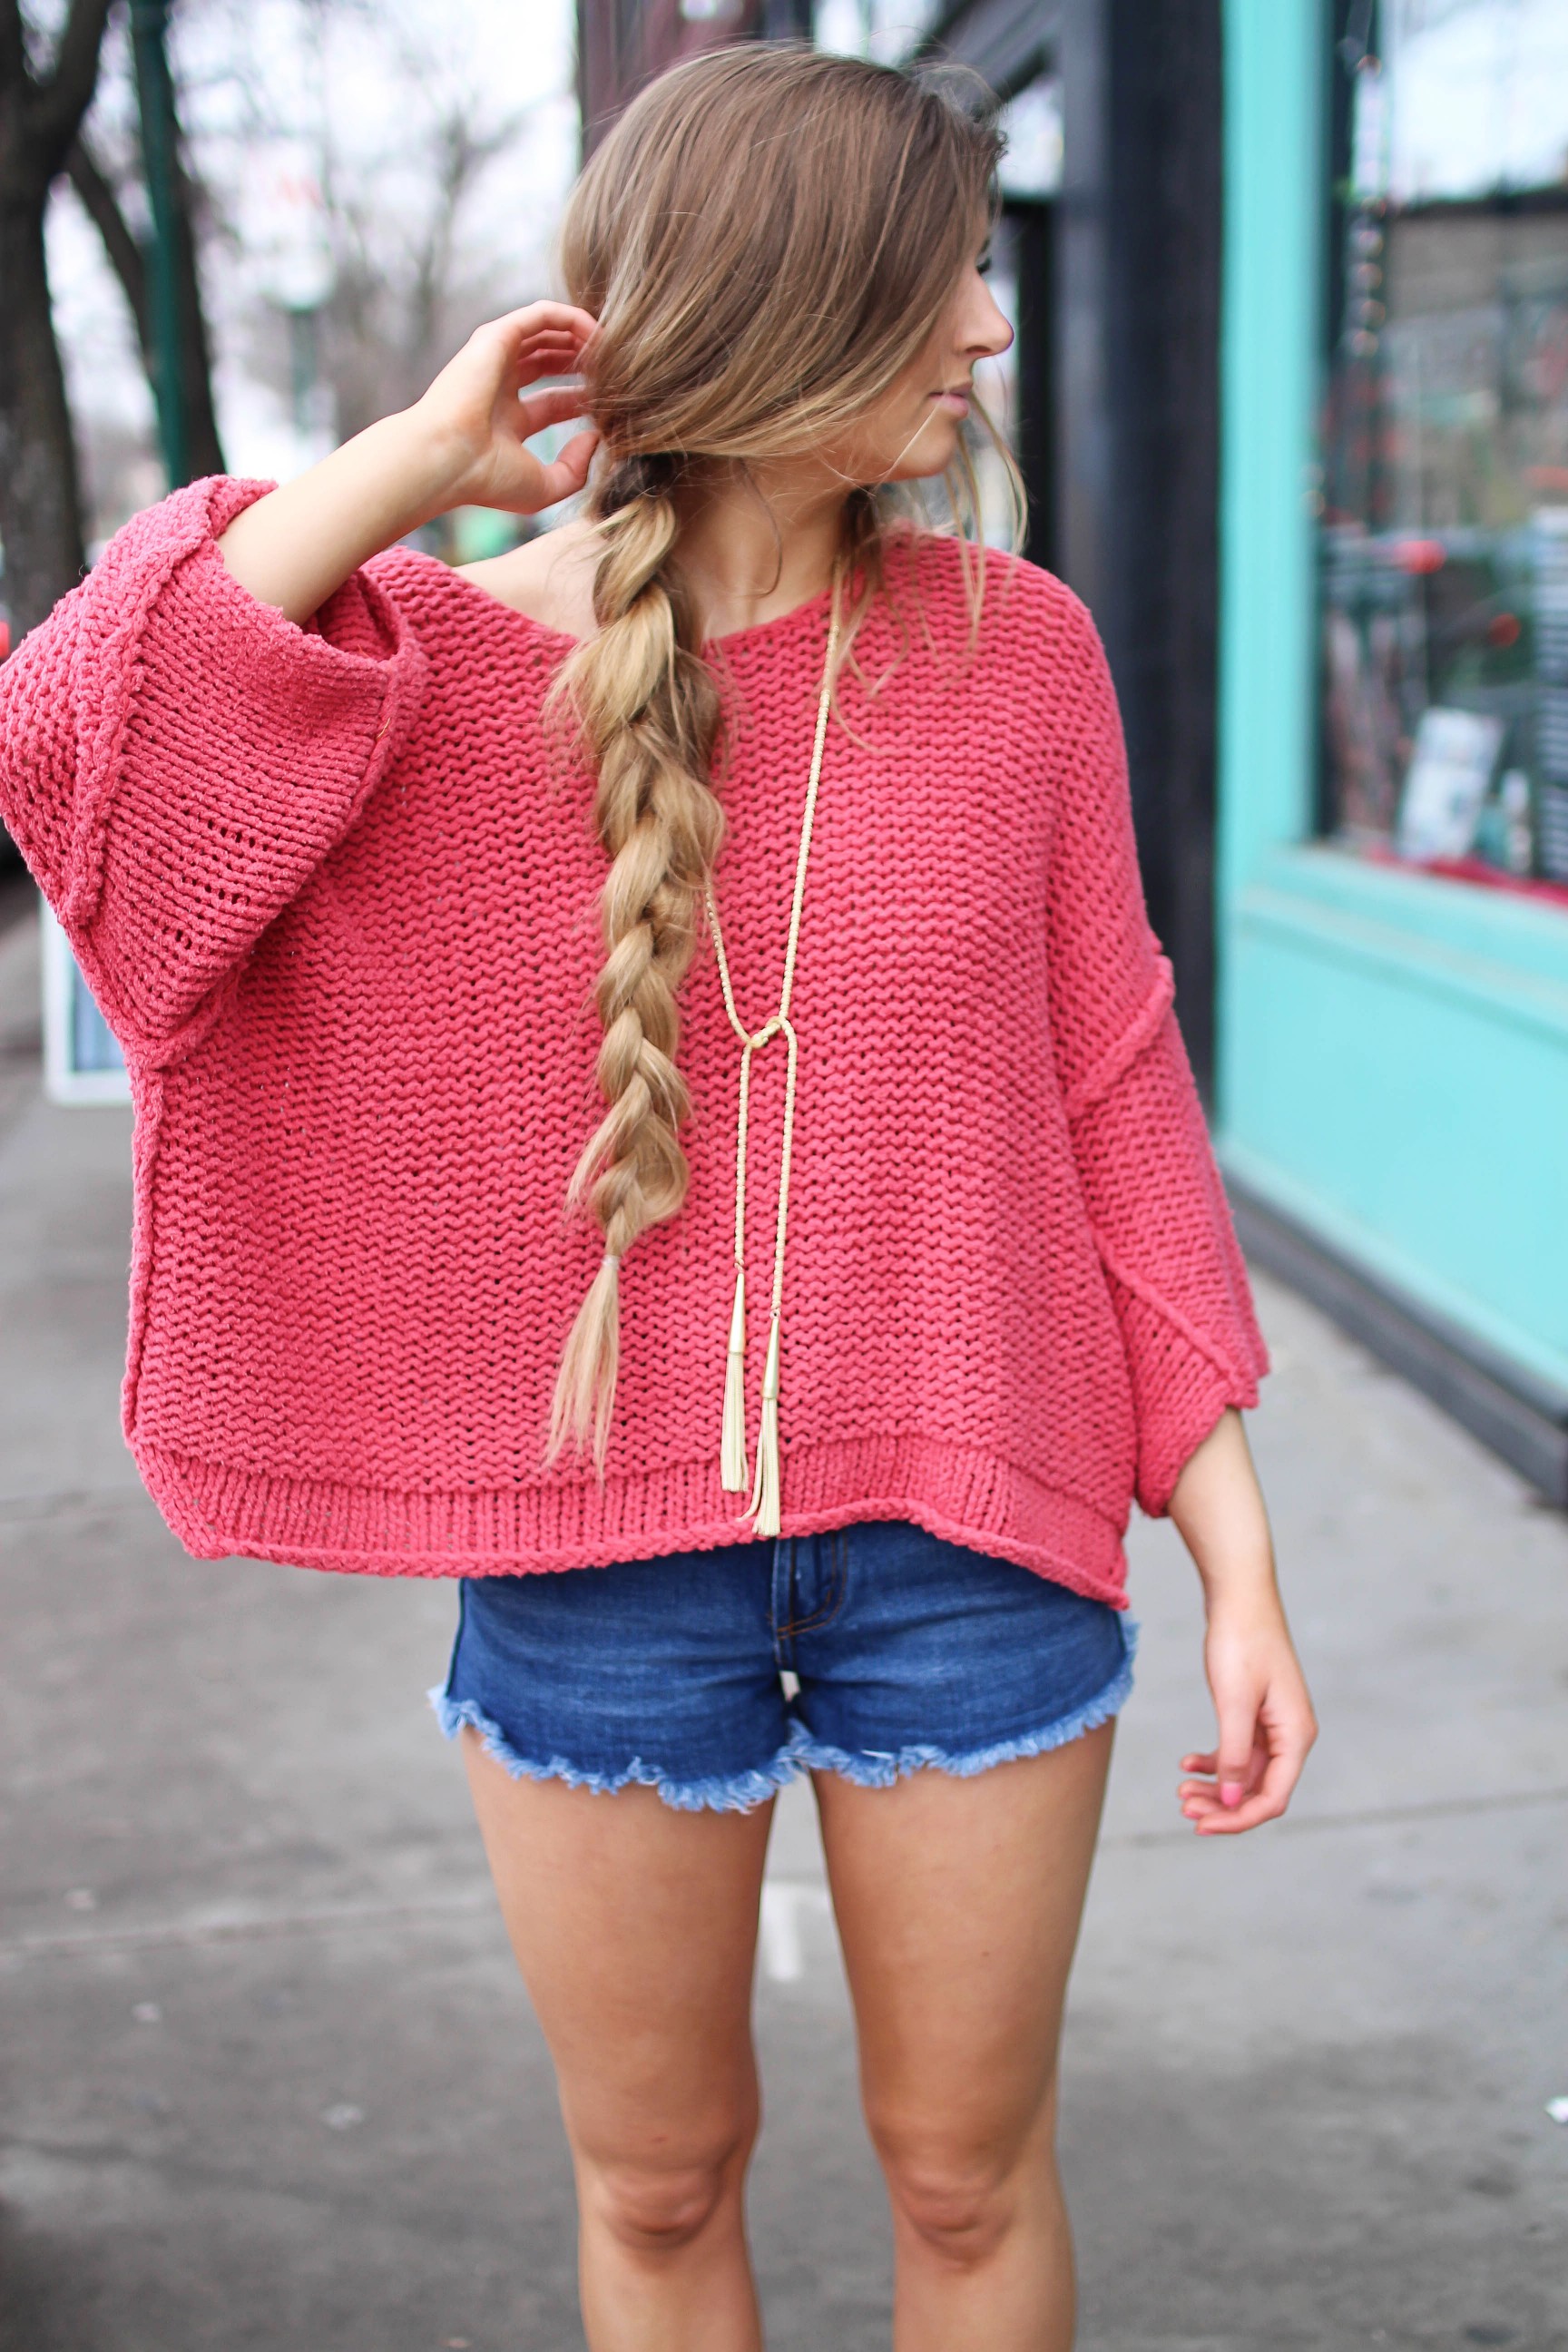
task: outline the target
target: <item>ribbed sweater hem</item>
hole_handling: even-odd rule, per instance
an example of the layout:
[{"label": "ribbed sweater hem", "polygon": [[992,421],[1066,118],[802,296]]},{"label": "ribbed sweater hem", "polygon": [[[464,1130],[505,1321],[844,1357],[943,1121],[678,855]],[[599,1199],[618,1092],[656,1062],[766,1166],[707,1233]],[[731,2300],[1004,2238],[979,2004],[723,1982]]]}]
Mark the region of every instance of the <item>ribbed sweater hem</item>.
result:
[{"label": "ribbed sweater hem", "polygon": [[[142,1440],[132,1447],[143,1479],[174,1535],[195,1558],[249,1557],[351,1573],[437,1577],[560,1570],[710,1549],[752,1538],[741,1496],[723,1493],[714,1462],[679,1463],[633,1475],[506,1489],[411,1492],[214,1465]],[[784,1454],[783,1535],[803,1535],[871,1518],[905,1517],[941,1538],[1017,1563],[1092,1598],[1126,1607],[1121,1532],[1106,1515],[983,1450],[913,1434],[875,1434]]]}]

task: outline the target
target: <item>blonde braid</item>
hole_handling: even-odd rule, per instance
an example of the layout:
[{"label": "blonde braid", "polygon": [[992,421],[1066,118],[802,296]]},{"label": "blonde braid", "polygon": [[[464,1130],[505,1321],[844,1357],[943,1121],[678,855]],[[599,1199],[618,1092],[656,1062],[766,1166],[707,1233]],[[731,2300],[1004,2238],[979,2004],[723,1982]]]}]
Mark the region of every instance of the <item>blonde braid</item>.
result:
[{"label": "blonde braid", "polygon": [[679,1024],[676,992],[693,956],[696,912],[725,830],[722,808],[707,780],[721,715],[716,684],[700,656],[697,614],[672,562],[678,533],[674,459],[625,458],[600,485],[595,499],[605,547],[594,581],[597,633],[574,654],[561,676],[597,779],[595,827],[612,861],[599,901],[606,957],[595,991],[604,1034],[595,1066],[607,1112],[582,1151],[567,1192],[568,1208],[586,1206],[605,1232],[605,1254],[575,1318],[559,1365],[546,1459],[553,1462],[569,1436],[581,1450],[592,1433],[595,1465],[603,1477],[618,1370],[618,1262],[647,1226],[672,1217],[685,1202],[690,1170],[678,1133],[690,1108],[688,1088],[676,1065]]}]

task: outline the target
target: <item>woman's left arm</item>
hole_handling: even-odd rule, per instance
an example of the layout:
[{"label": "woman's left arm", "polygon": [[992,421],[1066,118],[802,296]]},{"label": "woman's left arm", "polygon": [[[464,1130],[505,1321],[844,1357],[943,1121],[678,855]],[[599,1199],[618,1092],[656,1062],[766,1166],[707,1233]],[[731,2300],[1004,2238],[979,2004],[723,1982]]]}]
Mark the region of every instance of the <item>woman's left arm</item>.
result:
[{"label": "woman's left arm", "polygon": [[1134,1419],[1134,1492],[1146,1513],[1173,1517],[1203,1578],[1209,1622],[1205,1662],[1219,1719],[1217,1749],[1183,1760],[1182,1807],[1202,1833],[1247,1830],[1283,1811],[1317,1728],[1278,1591],[1268,1528],[1238,1408],[1254,1404],[1268,1359],[1203,1110],[1173,1010],[1173,974],[1150,928],[1141,885],[1120,713],[1104,650],[1085,607],[1058,583],[1051,585],[1050,701],[1040,720],[1058,803],[1047,884],[1047,966],[1053,1051],[1084,1207],[1122,1338]]},{"label": "woman's left arm", "polygon": [[1239,1833],[1283,1814],[1318,1732],[1314,1711],[1288,1625],[1277,1579],[1268,1522],[1239,1411],[1227,1410],[1184,1465],[1173,1490],[1168,1510],[1194,1559],[1203,1585],[1207,1622],[1204,1662],[1216,1715],[1217,1746],[1211,1751],[1182,1758],[1179,1803],[1199,1834]]}]

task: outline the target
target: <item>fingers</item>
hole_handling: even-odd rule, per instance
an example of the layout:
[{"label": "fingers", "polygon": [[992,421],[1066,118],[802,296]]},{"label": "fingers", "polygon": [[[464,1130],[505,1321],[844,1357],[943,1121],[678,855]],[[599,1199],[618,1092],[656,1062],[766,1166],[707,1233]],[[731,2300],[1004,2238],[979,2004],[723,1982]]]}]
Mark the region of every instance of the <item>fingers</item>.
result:
[{"label": "fingers", "polygon": [[1256,1781],[1261,1768],[1258,1759],[1258,1694],[1249,1689],[1222,1696],[1218,1708],[1219,1744],[1215,1775],[1221,1805],[1228,1810],[1237,1809]]},{"label": "fingers", "polygon": [[[505,401],[542,378],[573,374],[581,365],[584,348],[596,329],[590,314],[567,304],[536,303],[479,327],[440,375],[426,398],[458,414],[469,432],[479,429],[479,408],[491,409],[491,429],[503,421]],[[580,396],[563,414],[579,414],[583,404]]]},{"label": "fingers", "polygon": [[581,385],[564,384],[545,389],[520,398],[518,402],[519,427],[521,437],[528,438],[551,425],[566,421],[584,415],[584,395]]},{"label": "fingers", "polygon": [[515,344],[535,336],[557,336],[570,341],[575,348],[580,348],[595,331],[597,325],[591,313],[575,306],[547,300],[535,302],[505,314],[479,330],[481,334],[499,331]]},{"label": "fingers", "polygon": [[540,508],[550,506],[580,491],[584,487],[591,460],[599,440],[599,434],[592,428],[573,436],[553,462],[542,467]]},{"label": "fingers", "polygon": [[1200,1835],[1237,1834],[1280,1816],[1287,1808],[1318,1730],[1304,1692],[1278,1694],[1267,1689],[1250,1706],[1229,1701],[1221,1711],[1218,1745],[1213,1750],[1190,1752],[1181,1759],[1182,1773],[1205,1777],[1183,1779],[1177,1790],[1180,1808]]},{"label": "fingers", "polygon": [[595,322],[588,312],[566,304],[535,303],[509,314],[477,330],[477,339],[488,341],[500,349],[518,386],[544,375],[564,373],[577,366],[584,347],[595,331]]},{"label": "fingers", "polygon": [[1180,1793],[1183,1812],[1194,1824],[1196,1835],[1237,1835],[1283,1815],[1304,1762],[1304,1751],[1293,1758],[1282,1751],[1268,1757],[1253,1781],[1236,1803],[1226,1804],[1215,1784],[1184,1783]]},{"label": "fingers", "polygon": [[507,373],[518,387],[544,376],[566,374],[576,368],[582,345],[573,338],[552,333],[527,337],[518,342],[500,341]]},{"label": "fingers", "polygon": [[1261,1608],[1245,1595],[1210,1601],[1204,1664],[1215,1709],[1217,1737],[1213,1748],[1184,1757],[1178,1796],[1181,1810],[1199,1835],[1238,1834],[1284,1813],[1318,1730],[1308,1691],[1279,1601]]},{"label": "fingers", "polygon": [[1200,1834],[1237,1834],[1283,1814],[1299,1780],[1317,1728],[1310,1723],[1289,1727],[1270,1727],[1267,1738],[1255,1745],[1239,1799],[1227,1802],[1223,1792],[1227,1783],[1217,1777],[1221,1768],[1217,1752],[1190,1755],[1183,1759],[1183,1771],[1214,1775],[1207,1780],[1183,1780],[1177,1793],[1182,1811]]}]

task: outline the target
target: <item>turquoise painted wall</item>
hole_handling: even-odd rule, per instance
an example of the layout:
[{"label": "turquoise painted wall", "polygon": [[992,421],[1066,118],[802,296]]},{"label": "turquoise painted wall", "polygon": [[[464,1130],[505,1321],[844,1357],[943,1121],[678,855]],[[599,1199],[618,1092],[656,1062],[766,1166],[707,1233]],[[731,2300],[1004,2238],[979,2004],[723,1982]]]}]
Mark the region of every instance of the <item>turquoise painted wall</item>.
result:
[{"label": "turquoise painted wall", "polygon": [[1546,1382],[1568,1393],[1568,916],[1554,908],[1352,858],[1310,842],[1316,722],[1311,495],[1323,190],[1322,113],[1328,37],[1325,0],[1226,0],[1226,256],[1223,448],[1218,1118],[1221,1157],[1237,1176],[1354,1261]]}]

